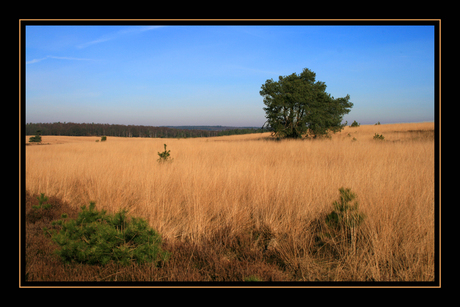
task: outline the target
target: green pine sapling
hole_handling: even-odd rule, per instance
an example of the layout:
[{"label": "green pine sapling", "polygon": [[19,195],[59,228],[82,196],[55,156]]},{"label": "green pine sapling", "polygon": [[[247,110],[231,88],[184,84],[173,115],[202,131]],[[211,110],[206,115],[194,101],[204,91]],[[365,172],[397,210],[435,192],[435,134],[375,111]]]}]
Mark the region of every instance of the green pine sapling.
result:
[{"label": "green pine sapling", "polygon": [[159,151],[158,154],[160,158],[156,161],[160,162],[158,163],[169,162],[167,161],[171,162],[174,160],[170,158],[170,150],[167,151],[166,149],[167,145],[165,143],[164,146],[165,151],[160,153]]}]

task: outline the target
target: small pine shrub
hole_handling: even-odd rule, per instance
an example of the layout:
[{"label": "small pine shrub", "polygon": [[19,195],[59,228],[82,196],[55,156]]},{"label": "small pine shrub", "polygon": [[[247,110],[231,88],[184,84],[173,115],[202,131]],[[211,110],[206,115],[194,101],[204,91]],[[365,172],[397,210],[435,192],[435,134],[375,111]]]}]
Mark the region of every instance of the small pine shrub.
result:
[{"label": "small pine shrub", "polygon": [[157,161],[160,163],[168,162],[172,162],[173,160],[174,159],[170,158],[170,150],[166,151],[167,146],[165,143],[164,146],[165,151],[160,153],[161,152],[158,152],[159,158]]},{"label": "small pine shrub", "polygon": [[352,127],[359,127],[360,125],[355,119],[354,122],[349,126]]},{"label": "small pine shrub", "polygon": [[373,138],[375,140],[382,140],[383,141],[385,139],[383,135],[380,135],[376,133],[375,134]]},{"label": "small pine shrub", "polygon": [[103,142],[107,140],[107,137],[106,136],[102,136],[101,138],[101,142]]},{"label": "small pine shrub", "polygon": [[37,131],[35,136],[29,138],[29,142],[41,142],[42,140],[40,135],[41,131],[39,131],[41,130]]},{"label": "small pine shrub", "polygon": [[376,123],[374,124],[376,125],[381,125],[379,121]]},{"label": "small pine shrub", "polygon": [[153,262],[157,264],[168,259],[169,253],[161,249],[162,240],[159,234],[149,227],[146,221],[140,218],[128,218],[124,209],[113,215],[108,215],[105,210],[97,211],[94,202],[90,202],[89,208],[83,205],[76,219],[68,219],[67,214],[62,214],[60,220],[52,222],[54,229],[44,228],[45,233],[50,234],[53,241],[61,247],[56,252],[64,263],[76,262],[97,265],[104,265],[113,260],[123,265],[127,265],[134,261],[138,263]]},{"label": "small pine shrub", "polygon": [[31,210],[26,214],[26,221],[30,223],[36,223],[36,222],[45,218],[52,219],[53,214],[50,209],[52,208],[51,204],[44,202],[48,202],[48,197],[45,197],[44,193],[41,193],[41,195],[37,197],[38,201],[39,201],[39,205],[33,205]]},{"label": "small pine shrub", "polygon": [[351,192],[351,189],[343,187],[339,189],[340,195],[340,201],[333,201],[333,211],[325,216],[325,224],[327,225],[329,232],[321,233],[318,239],[320,245],[325,245],[327,241],[337,244],[337,242],[346,243],[344,246],[348,248],[351,247],[353,253],[356,249],[357,233],[359,225],[365,220],[365,215],[359,211],[359,204],[355,201],[352,205],[351,203],[356,197],[355,193]]},{"label": "small pine shrub", "polygon": [[356,194],[350,191],[351,189],[343,187],[339,189],[340,195],[340,202],[334,201],[333,206],[334,210],[330,214],[326,216],[326,224],[330,227],[338,229],[345,228],[350,228],[357,227],[364,219],[364,215],[358,211],[359,204],[356,202],[352,205],[349,203],[356,198]]},{"label": "small pine shrub", "polygon": [[51,208],[51,205],[49,204],[45,204],[43,203],[48,201],[48,197],[45,196],[44,193],[41,193],[41,195],[37,197],[38,201],[39,201],[39,205],[37,206],[32,206],[32,208],[38,210],[43,209],[47,210]]}]

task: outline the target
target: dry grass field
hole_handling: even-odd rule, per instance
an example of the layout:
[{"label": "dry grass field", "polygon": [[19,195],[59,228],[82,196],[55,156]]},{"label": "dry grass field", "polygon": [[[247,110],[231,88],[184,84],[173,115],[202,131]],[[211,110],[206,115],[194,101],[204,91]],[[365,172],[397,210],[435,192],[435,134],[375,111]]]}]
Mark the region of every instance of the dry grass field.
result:
[{"label": "dry grass field", "polygon": [[[262,280],[331,281],[434,281],[434,216],[435,186],[434,123],[413,123],[409,124],[365,125],[355,128],[346,127],[342,132],[331,135],[331,139],[273,141],[269,133],[192,139],[119,138],[109,136],[106,142],[95,142],[99,137],[42,136],[42,145],[31,144],[26,147],[26,189],[29,196],[44,193],[76,208],[95,200],[97,208],[113,212],[126,207],[130,215],[143,217],[159,232],[173,250],[188,244],[204,247],[213,242],[217,256],[213,265],[216,270],[228,263],[251,261],[251,257],[242,257],[229,238],[242,238],[244,234],[251,234],[248,250],[259,249],[260,255],[257,261],[266,263],[272,269],[252,269],[242,274],[259,275]],[[324,217],[333,210],[332,203],[338,199],[340,187],[350,188],[357,196],[360,211],[366,216],[359,228],[359,240],[356,251],[350,251],[346,244],[332,240],[323,247],[316,244],[324,226]],[[181,275],[171,267],[171,273],[165,274],[162,280],[175,280],[185,278],[192,280],[228,280],[195,264],[188,275]],[[35,280],[80,278],[54,275],[44,276],[30,263],[27,275]],[[174,162],[159,164],[157,160],[165,142]],[[144,271],[139,279],[156,279],[159,273],[151,273],[149,278]],[[374,133],[385,135],[385,141],[373,140]],[[192,252],[185,255],[196,262]],[[93,280],[104,279],[100,272]]]}]

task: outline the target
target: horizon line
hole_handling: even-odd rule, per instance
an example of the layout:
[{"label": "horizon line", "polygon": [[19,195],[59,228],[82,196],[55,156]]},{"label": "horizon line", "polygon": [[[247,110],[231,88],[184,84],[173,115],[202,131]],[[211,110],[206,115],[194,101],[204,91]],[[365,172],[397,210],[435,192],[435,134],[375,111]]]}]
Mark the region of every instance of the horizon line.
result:
[{"label": "horizon line", "polygon": [[[73,121],[65,122],[58,121],[56,122],[31,122],[25,123],[26,125],[31,124],[54,124],[58,123],[63,124],[70,124],[68,123],[77,124],[94,124],[111,125],[134,126],[140,126],[163,127],[195,127],[193,126],[202,127],[223,127],[246,128],[254,128],[259,126],[240,126],[218,125],[153,125],[133,124],[129,124],[107,123],[84,122],[71,122]],[[390,124],[397,124],[416,123],[420,123],[435,122],[434,118],[433,120],[414,121],[402,122],[392,122],[380,123],[381,125]],[[360,124],[361,125],[374,125],[376,124]]]}]

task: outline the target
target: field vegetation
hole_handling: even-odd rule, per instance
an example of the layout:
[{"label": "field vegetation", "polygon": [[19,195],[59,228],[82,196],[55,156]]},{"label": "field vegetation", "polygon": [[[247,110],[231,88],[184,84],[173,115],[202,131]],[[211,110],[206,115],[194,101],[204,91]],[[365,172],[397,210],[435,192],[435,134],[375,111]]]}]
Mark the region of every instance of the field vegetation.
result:
[{"label": "field vegetation", "polygon": [[[133,138],[109,137],[106,142],[96,142],[100,137],[74,137],[42,135],[42,142],[26,145],[26,215],[26,238],[26,278],[33,281],[255,281],[434,281],[434,216],[435,186],[434,123],[413,123],[409,124],[360,125],[323,138],[276,140],[267,133],[188,139]],[[41,231],[64,213],[76,219],[79,208],[95,201],[97,208],[112,214],[125,210],[128,215],[141,218],[162,237],[163,249],[169,253],[169,259],[157,265],[147,263],[124,266],[113,262],[103,265],[73,263],[64,265],[53,251],[60,247]],[[173,161],[169,163],[157,163],[159,153],[167,148]],[[50,208],[42,209],[37,198],[43,192],[49,199]],[[353,223],[348,222],[347,207],[354,217]],[[375,134],[382,135],[384,139],[374,140]],[[40,215],[36,210],[48,210]],[[336,222],[345,221],[341,228]],[[29,135],[24,141],[29,144]]]}]

